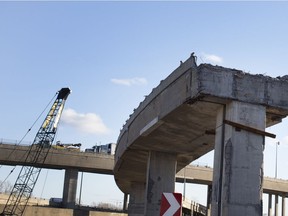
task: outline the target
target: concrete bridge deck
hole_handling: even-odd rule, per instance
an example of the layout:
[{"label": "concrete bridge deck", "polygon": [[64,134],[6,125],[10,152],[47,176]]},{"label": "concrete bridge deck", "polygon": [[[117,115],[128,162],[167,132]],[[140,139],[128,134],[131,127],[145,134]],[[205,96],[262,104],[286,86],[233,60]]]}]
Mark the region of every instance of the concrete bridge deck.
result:
[{"label": "concrete bridge deck", "polygon": [[47,157],[44,164],[30,164],[25,161],[26,156],[30,147],[31,146],[26,146],[6,144],[0,144],[0,164],[5,165],[20,165],[40,167],[51,169],[74,169],[82,172],[86,172],[104,174],[113,174],[114,160],[114,155],[98,154],[87,152],[82,152],[72,151],[65,149],[55,149],[51,148]]},{"label": "concrete bridge deck", "polygon": [[[108,155],[92,153],[70,151],[66,150],[51,149],[51,150],[44,164],[32,164],[35,166],[51,169],[75,169],[80,172],[84,172],[113,175],[114,159],[114,155]],[[207,185],[212,185],[212,179],[213,169],[208,167],[196,166],[192,165],[188,165],[183,169],[179,171],[176,175],[176,182],[184,182],[184,178],[187,183],[191,183]],[[25,162],[24,159],[29,147],[30,146],[23,146],[7,144],[0,144],[0,164],[5,165],[23,165],[27,166],[32,165]],[[288,198],[288,180],[284,180],[266,177],[264,179],[264,193],[269,193],[282,195],[285,194]]]}]

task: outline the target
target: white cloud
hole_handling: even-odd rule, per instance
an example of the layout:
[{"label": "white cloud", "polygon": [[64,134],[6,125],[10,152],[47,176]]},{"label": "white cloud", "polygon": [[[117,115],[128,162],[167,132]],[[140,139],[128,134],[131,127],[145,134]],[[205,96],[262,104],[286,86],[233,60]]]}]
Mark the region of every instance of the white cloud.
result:
[{"label": "white cloud", "polygon": [[70,108],[64,110],[62,114],[61,121],[65,124],[70,126],[81,132],[89,133],[94,134],[106,134],[110,131],[109,130],[105,125],[102,120],[99,116],[93,113],[78,113],[74,110]]},{"label": "white cloud", "polygon": [[209,62],[213,64],[219,64],[223,63],[223,59],[220,57],[216,55],[212,54],[207,54],[203,53],[203,59],[205,62]]},{"label": "white cloud", "polygon": [[111,79],[111,83],[112,82],[116,84],[129,86],[134,85],[143,85],[147,84],[147,82],[146,78],[142,78],[136,77],[135,78],[125,79],[117,79],[115,78]]}]

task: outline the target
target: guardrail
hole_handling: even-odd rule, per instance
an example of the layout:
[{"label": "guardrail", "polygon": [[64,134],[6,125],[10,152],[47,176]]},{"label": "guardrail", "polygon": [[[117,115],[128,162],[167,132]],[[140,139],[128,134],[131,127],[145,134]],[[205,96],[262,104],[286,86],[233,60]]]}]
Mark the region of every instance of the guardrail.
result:
[{"label": "guardrail", "polygon": [[[187,215],[194,215],[194,213],[197,213],[202,215],[206,215],[207,210],[206,206],[200,204],[196,202],[183,197],[182,204],[182,208],[184,208],[188,209],[190,212],[191,213]],[[184,209],[182,210],[186,212],[188,212],[184,210]]]}]

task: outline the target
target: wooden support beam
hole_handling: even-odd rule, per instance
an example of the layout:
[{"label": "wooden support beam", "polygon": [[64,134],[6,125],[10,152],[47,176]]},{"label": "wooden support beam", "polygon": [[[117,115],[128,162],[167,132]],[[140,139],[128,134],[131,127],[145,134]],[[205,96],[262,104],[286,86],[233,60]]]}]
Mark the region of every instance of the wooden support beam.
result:
[{"label": "wooden support beam", "polygon": [[265,131],[264,131],[251,127],[241,124],[227,120],[222,121],[226,124],[227,124],[236,128],[241,129],[254,133],[265,136],[273,138],[276,138],[276,135],[271,133],[269,133]]}]

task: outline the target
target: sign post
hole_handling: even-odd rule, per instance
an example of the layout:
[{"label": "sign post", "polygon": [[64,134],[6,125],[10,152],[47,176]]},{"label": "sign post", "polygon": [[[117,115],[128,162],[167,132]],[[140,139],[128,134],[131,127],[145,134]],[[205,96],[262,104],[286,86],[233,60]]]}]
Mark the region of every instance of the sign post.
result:
[{"label": "sign post", "polygon": [[182,214],[182,194],[180,193],[163,193],[162,196],[161,201],[160,216],[181,216]]}]

